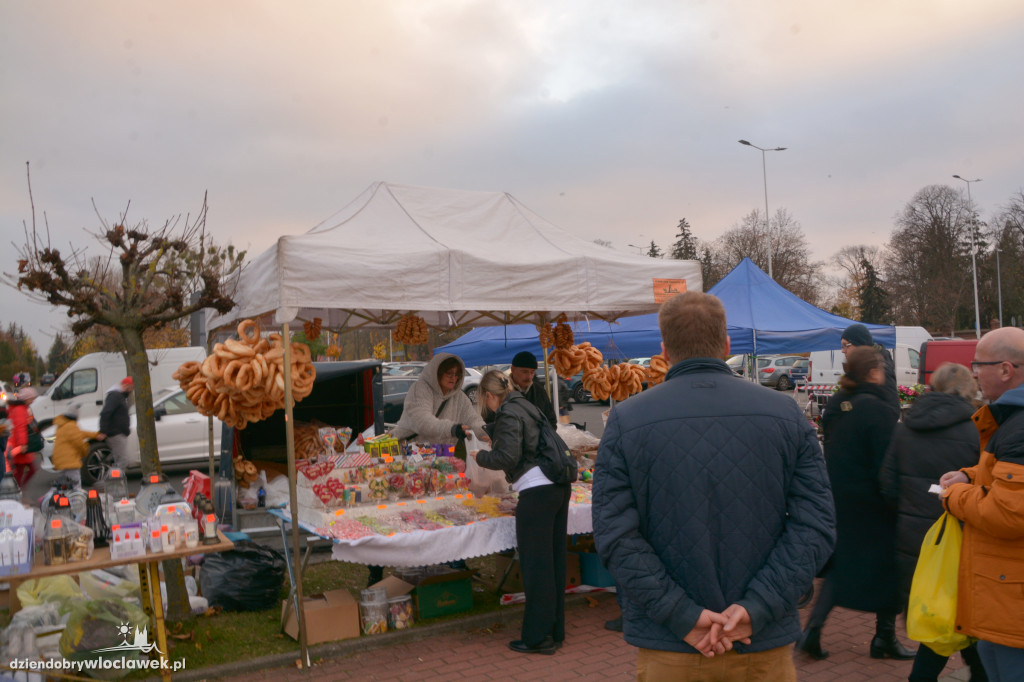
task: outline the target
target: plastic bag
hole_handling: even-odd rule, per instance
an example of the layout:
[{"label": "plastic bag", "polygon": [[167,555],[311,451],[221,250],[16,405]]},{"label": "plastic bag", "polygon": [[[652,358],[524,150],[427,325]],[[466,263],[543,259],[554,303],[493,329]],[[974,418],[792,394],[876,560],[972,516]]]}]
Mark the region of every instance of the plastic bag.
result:
[{"label": "plastic bag", "polygon": [[910,638],[927,646],[937,654],[947,657],[969,645],[973,641],[968,636],[958,633],[955,626],[956,616],[958,571],[962,540],[962,531],[958,520],[946,511],[931,527],[924,538],[913,578],[906,621],[907,633]]},{"label": "plastic bag", "polygon": [[[122,660],[127,659],[138,660],[141,653],[148,653],[155,644],[156,638],[148,618],[140,606],[116,599],[106,599],[78,603],[72,608],[66,628],[60,640],[60,652],[66,659],[74,661]],[[90,669],[90,675],[102,679],[120,679],[131,671],[125,668],[118,669],[112,668]]]},{"label": "plastic bag", "polygon": [[[470,480],[469,491],[475,495],[479,496],[489,493],[501,494],[508,491],[508,483],[505,477],[505,471],[486,469],[478,464],[475,457],[467,456],[465,475]],[[473,433],[468,433],[466,440],[467,453],[474,453],[483,449],[482,444]]]},{"label": "plastic bag", "polygon": [[77,582],[68,574],[28,580],[19,585],[17,589],[17,596],[23,606],[37,606],[50,602],[55,603],[62,613],[67,611],[71,603],[84,600],[83,594]]},{"label": "plastic bag", "polygon": [[246,541],[238,541],[233,550],[207,556],[200,572],[200,586],[202,594],[209,602],[209,606],[238,611],[255,611],[268,609],[278,605],[286,567],[284,557],[277,551]]}]

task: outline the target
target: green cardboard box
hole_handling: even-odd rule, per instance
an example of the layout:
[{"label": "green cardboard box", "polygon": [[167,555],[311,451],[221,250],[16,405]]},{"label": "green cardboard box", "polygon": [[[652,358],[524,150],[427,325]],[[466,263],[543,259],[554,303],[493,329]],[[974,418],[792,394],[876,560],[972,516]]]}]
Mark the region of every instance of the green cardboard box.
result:
[{"label": "green cardboard box", "polygon": [[448,572],[423,578],[414,590],[414,595],[419,619],[431,618],[470,610],[473,604],[472,581],[473,572],[468,570],[462,571],[449,570]]}]

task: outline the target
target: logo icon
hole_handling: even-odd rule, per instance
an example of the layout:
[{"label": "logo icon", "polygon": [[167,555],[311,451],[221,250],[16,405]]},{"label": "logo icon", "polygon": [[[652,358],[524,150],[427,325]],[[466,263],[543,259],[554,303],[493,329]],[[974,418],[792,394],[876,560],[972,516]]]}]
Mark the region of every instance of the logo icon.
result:
[{"label": "logo icon", "polygon": [[[132,627],[130,623],[121,623],[117,628],[118,633],[122,638],[122,643],[113,647],[109,647],[93,650],[97,652],[114,652],[137,651],[148,654],[154,650],[163,657],[164,653],[160,651],[155,642],[149,642],[148,637],[148,626],[141,630],[136,626],[132,634]],[[133,635],[132,642],[128,641],[130,635]]]}]

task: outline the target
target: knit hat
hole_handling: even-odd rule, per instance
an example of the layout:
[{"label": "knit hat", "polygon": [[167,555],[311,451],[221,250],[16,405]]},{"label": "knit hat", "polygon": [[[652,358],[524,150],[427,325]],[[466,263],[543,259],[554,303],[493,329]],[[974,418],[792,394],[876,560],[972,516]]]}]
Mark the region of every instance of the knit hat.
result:
[{"label": "knit hat", "polygon": [[535,370],[538,368],[538,363],[534,354],[528,351],[522,351],[515,355],[512,362],[512,367],[523,368]]},{"label": "knit hat", "polygon": [[27,402],[35,399],[38,395],[37,391],[29,386],[18,391],[16,395],[16,399],[21,402]]},{"label": "knit hat", "polygon": [[121,380],[121,388],[127,391],[133,389],[133,381],[132,377],[128,376]]},{"label": "knit hat", "polygon": [[871,346],[875,344],[871,333],[865,325],[857,323],[849,326],[843,333],[841,338],[847,341],[854,346]]},{"label": "knit hat", "polygon": [[80,412],[81,404],[76,403],[70,405],[64,410],[63,415],[68,418],[77,420]]}]

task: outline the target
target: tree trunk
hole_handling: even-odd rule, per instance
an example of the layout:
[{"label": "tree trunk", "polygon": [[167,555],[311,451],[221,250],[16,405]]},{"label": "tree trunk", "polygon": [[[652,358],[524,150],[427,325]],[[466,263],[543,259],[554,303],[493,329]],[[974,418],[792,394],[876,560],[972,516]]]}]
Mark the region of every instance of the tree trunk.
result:
[{"label": "tree trunk", "polygon": [[142,336],[141,330],[133,329],[119,329],[126,348],[126,360],[128,369],[134,381],[135,405],[137,418],[136,427],[139,442],[141,466],[143,477],[161,472],[156,437],[152,390],[148,359]]},{"label": "tree trunk", "polygon": [[[148,359],[140,329],[119,329],[125,345],[127,366],[134,383],[136,417],[136,428],[139,441],[142,473],[144,478],[161,471],[156,437],[152,390]],[[165,584],[167,589],[167,620],[173,622],[187,620],[193,616],[185,583],[180,559],[168,559],[162,563]]]}]

